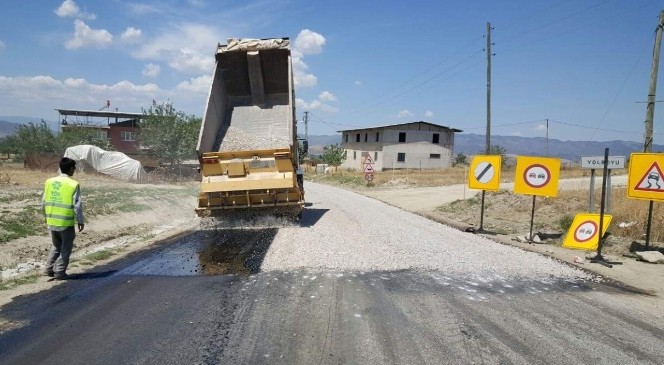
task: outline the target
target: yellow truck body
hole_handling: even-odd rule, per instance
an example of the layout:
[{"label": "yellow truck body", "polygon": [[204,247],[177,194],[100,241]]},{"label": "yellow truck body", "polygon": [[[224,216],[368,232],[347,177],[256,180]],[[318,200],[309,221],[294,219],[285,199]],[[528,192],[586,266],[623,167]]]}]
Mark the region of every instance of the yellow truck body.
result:
[{"label": "yellow truck body", "polygon": [[235,210],[242,209],[298,216],[304,207],[304,193],[297,152],[297,122],[295,116],[292,65],[288,38],[270,39],[230,39],[227,45],[218,45],[215,69],[205,112],[198,139],[197,151],[201,168],[201,185],[196,212],[199,216],[222,215],[232,215]]}]

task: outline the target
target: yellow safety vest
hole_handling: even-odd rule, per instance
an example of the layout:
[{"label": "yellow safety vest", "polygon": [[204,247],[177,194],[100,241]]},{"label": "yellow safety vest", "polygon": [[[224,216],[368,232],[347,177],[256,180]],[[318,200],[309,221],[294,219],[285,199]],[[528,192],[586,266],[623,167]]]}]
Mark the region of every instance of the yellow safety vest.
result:
[{"label": "yellow safety vest", "polygon": [[79,185],[78,182],[68,177],[60,176],[48,179],[45,183],[44,202],[47,225],[61,227],[75,226],[74,194]]}]

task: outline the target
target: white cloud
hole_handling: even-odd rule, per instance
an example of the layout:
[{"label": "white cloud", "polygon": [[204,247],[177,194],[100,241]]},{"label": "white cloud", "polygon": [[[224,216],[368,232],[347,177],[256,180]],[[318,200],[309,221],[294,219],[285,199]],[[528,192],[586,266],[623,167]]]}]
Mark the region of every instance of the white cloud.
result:
[{"label": "white cloud", "polygon": [[148,77],[155,77],[159,75],[161,70],[160,66],[156,64],[150,63],[146,65],[145,66],[142,72],[142,75]]},{"label": "white cloud", "polygon": [[547,126],[544,124],[540,124],[535,127],[536,132],[537,131],[545,131],[547,130]]},{"label": "white cloud", "polygon": [[358,80],[359,81],[356,81],[353,83],[357,86],[362,86],[363,84],[363,82]]},{"label": "white cloud", "polygon": [[207,76],[202,76],[195,78],[193,78],[188,81],[184,81],[177,85],[177,90],[206,95],[209,93],[210,87],[212,80],[212,76],[206,75]]},{"label": "white cloud", "polygon": [[130,3],[126,5],[129,7],[129,12],[135,15],[158,14],[163,12],[161,11],[157,7],[150,5],[146,4],[134,3]]},{"label": "white cloud", "polygon": [[2,53],[2,51],[6,48],[6,44],[4,42],[0,40],[0,53]]},{"label": "white cloud", "polygon": [[214,56],[215,46],[222,38],[220,32],[213,28],[208,26],[195,24],[184,24],[170,28],[159,36],[149,40],[142,45],[132,55],[136,58],[143,60],[155,60],[161,62],[165,62],[171,67],[179,71],[192,74],[211,73],[214,63]]},{"label": "white cloud", "polygon": [[142,30],[131,27],[127,27],[127,28],[121,35],[121,39],[126,42],[136,42],[140,40],[142,36]]},{"label": "white cloud", "polygon": [[434,116],[434,113],[431,111],[427,110],[425,113],[425,117],[430,118]]},{"label": "white cloud", "polygon": [[324,101],[335,101],[337,100],[336,96],[332,93],[327,91],[323,91],[319,96],[319,100]]},{"label": "white cloud", "polygon": [[308,29],[303,29],[298,35],[294,43],[294,49],[304,55],[309,54],[318,54],[322,53],[322,47],[326,44],[326,39],[320,34],[312,31]]},{"label": "white cloud", "polygon": [[317,54],[321,53],[326,41],[324,37],[320,34],[307,29],[303,29],[298,35],[293,43],[292,52],[292,59],[294,79],[295,86],[300,87],[312,87],[317,85],[317,78],[315,75],[306,72],[308,66],[303,60],[304,56],[308,54]]},{"label": "white cloud", "polygon": [[331,113],[334,113],[338,111],[338,108],[333,107],[318,100],[314,100],[308,104],[305,100],[296,97],[296,108],[300,109],[311,110],[320,110]]},{"label": "white cloud", "polygon": [[513,136],[521,136],[523,135],[522,132],[518,131],[513,131],[515,132],[511,132],[510,135]]},{"label": "white cloud", "polygon": [[73,49],[85,47],[105,48],[113,42],[113,36],[106,29],[92,29],[81,20],[78,19],[74,22],[75,26],[75,32],[73,38],[66,41],[64,46],[68,49]]},{"label": "white cloud", "polygon": [[408,110],[401,110],[396,116],[397,118],[410,117],[414,116],[414,114]]},{"label": "white cloud", "polygon": [[92,19],[96,19],[96,15],[92,13],[82,12],[76,3],[72,0],[64,0],[62,4],[53,12],[60,17],[73,17],[94,20]]},{"label": "white cloud", "polygon": [[[69,78],[61,81],[49,76],[40,75],[32,77],[8,77],[0,76],[0,93],[3,97],[3,108],[6,112],[18,115],[26,115],[26,113],[37,113],[41,110],[47,110],[44,115],[27,115],[49,119],[53,117],[53,109],[60,108],[94,109],[109,99],[123,111],[136,111],[145,106],[154,98],[162,98],[167,92],[160,89],[156,84],[150,83],[140,85],[125,80],[111,85],[103,84],[93,84],[84,79]],[[43,108],[35,108],[35,105],[41,105]]]},{"label": "white cloud", "polygon": [[308,74],[294,70],[294,82],[295,86],[300,87],[312,87],[316,85],[317,85],[317,78],[316,76],[312,74]]}]

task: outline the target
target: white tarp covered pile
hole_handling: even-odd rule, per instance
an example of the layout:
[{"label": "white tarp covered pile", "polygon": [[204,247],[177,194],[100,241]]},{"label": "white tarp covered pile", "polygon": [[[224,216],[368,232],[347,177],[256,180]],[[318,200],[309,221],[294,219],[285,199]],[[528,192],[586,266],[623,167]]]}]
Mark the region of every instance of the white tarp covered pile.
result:
[{"label": "white tarp covered pile", "polygon": [[145,174],[142,165],[139,161],[130,158],[122,152],[106,151],[98,147],[90,145],[78,145],[66,149],[64,156],[80,162],[85,162],[82,164],[77,164],[77,169],[83,170],[88,166],[101,173],[123,180],[128,180],[141,181]]}]

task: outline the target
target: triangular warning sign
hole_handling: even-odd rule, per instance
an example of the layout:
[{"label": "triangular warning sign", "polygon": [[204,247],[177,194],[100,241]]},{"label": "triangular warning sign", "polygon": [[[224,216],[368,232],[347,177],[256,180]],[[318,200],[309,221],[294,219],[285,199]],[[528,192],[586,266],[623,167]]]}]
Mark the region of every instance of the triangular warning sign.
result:
[{"label": "triangular warning sign", "polygon": [[664,192],[664,175],[657,162],[654,162],[637,184],[633,190],[647,191],[660,192]]},{"label": "triangular warning sign", "polygon": [[370,155],[366,155],[366,157],[363,162],[363,164],[373,164],[374,162]]},{"label": "triangular warning sign", "polygon": [[373,167],[373,164],[366,164],[364,168],[364,173],[374,173],[375,171]]}]

